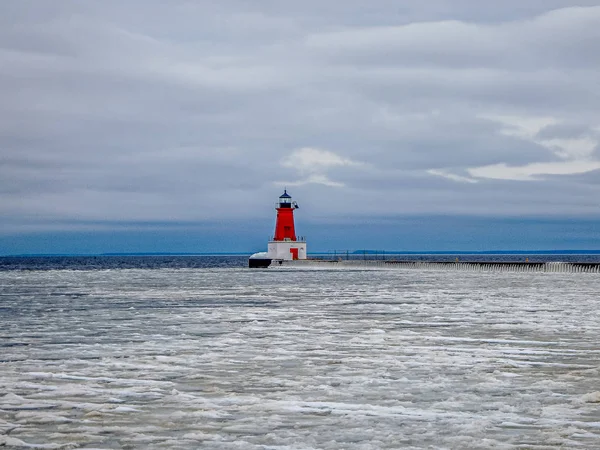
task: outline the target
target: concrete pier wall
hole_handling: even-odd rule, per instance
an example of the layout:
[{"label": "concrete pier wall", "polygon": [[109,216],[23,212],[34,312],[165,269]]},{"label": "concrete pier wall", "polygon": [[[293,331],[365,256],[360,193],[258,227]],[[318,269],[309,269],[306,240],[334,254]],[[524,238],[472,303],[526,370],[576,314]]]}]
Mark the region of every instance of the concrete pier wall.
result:
[{"label": "concrete pier wall", "polygon": [[384,261],[376,260],[323,260],[310,259],[299,261],[273,261],[271,266],[320,267],[356,267],[373,268],[435,270],[465,271],[480,272],[541,272],[564,273],[600,273],[600,263],[570,262],[457,262],[433,262],[389,260]]}]

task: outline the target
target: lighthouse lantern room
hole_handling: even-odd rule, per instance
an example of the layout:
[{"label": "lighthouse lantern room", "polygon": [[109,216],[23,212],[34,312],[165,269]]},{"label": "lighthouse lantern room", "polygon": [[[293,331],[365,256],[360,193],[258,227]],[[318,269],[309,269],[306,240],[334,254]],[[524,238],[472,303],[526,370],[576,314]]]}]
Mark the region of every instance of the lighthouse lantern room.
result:
[{"label": "lighthouse lantern room", "polygon": [[254,254],[249,258],[249,267],[266,267],[270,265],[273,260],[295,260],[307,258],[306,247],[306,243],[303,238],[298,239],[295,232],[294,217],[294,210],[298,209],[298,205],[287,192],[285,189],[284,192],[279,198],[276,207],[277,214],[276,219],[275,232],[273,237],[268,244],[268,251]]}]

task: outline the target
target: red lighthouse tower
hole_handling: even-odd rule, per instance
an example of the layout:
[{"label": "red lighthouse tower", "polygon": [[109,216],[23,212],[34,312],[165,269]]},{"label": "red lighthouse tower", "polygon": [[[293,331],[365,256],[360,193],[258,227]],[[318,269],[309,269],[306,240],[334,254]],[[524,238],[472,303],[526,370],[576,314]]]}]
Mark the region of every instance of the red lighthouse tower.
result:
[{"label": "red lighthouse tower", "polygon": [[297,202],[292,202],[292,197],[288,194],[286,189],[284,192],[279,198],[278,208],[276,208],[277,212],[276,224],[275,228],[274,241],[296,241],[293,211],[298,208]]},{"label": "red lighthouse tower", "polygon": [[253,254],[249,260],[249,267],[268,267],[272,261],[278,261],[280,264],[287,260],[307,259],[306,244],[305,239],[296,237],[294,221],[294,210],[298,208],[298,205],[286,191],[279,198],[276,209],[277,213],[276,219],[275,232],[273,237],[268,244],[268,251]]}]

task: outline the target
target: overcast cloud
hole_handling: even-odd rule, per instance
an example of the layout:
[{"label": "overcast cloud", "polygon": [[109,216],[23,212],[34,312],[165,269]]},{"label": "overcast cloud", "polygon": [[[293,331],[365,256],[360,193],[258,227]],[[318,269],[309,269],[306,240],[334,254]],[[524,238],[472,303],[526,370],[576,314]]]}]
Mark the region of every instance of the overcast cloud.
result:
[{"label": "overcast cloud", "polygon": [[410,214],[596,216],[600,209],[600,2],[580,0],[506,0],[498,3],[475,0],[385,1],[202,1],[108,0],[97,2],[7,0],[0,4],[0,226],[8,233],[90,223],[196,222],[272,216],[273,202],[285,185],[314,220]]}]

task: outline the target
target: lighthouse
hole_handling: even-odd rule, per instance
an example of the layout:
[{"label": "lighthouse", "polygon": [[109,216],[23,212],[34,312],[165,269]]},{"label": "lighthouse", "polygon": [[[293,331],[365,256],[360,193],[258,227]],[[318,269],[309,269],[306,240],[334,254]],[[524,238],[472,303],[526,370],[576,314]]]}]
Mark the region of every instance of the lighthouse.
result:
[{"label": "lighthouse", "polygon": [[294,211],[298,209],[298,205],[287,192],[285,189],[284,192],[279,198],[276,207],[277,214],[274,235],[268,244],[268,251],[253,254],[249,259],[249,267],[268,267],[273,261],[277,261],[306,259],[307,255],[306,250],[306,243],[304,239],[296,236],[294,220]]}]

